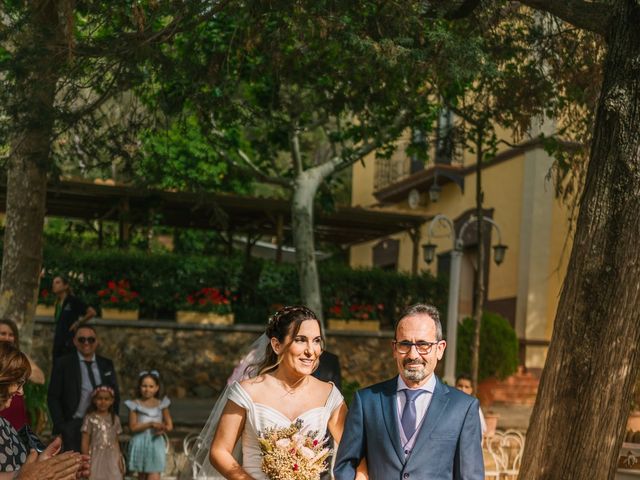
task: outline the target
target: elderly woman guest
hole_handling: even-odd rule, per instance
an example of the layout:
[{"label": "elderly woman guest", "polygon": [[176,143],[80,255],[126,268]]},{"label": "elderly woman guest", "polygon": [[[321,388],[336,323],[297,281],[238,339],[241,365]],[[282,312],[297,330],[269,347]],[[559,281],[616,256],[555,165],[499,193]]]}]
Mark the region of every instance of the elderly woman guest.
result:
[{"label": "elderly woman guest", "polygon": [[[57,438],[39,456],[35,451],[29,452],[19,439],[16,431],[6,419],[0,417],[0,480],[74,480],[80,475],[88,474],[88,458],[73,452],[57,455],[62,442]],[[13,398],[22,394],[22,387],[32,373],[29,361],[25,355],[8,342],[0,342],[0,410],[6,409],[11,403]]]},{"label": "elderly woman guest", "polygon": [[[17,394],[13,399],[10,406],[0,412],[0,416],[8,420],[16,430],[20,430],[28,421],[24,397]],[[17,326],[11,319],[0,319],[0,342],[7,342],[19,348],[19,335]],[[33,383],[40,384],[44,384],[45,380],[44,374],[40,368],[34,363],[32,359],[27,356],[31,369],[31,374],[28,380]]]}]

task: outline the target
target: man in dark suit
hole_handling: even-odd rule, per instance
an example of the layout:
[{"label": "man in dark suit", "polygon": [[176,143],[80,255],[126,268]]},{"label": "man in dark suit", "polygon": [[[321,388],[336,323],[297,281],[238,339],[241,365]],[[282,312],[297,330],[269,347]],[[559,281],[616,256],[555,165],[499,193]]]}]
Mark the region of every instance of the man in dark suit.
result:
[{"label": "man in dark suit", "polygon": [[331,382],[340,390],[342,390],[341,377],[341,370],[338,356],[325,350],[322,353],[319,360],[319,366],[313,373],[314,377],[327,382]]},{"label": "man in dark suit", "polygon": [[60,357],[53,367],[48,393],[48,404],[53,424],[53,433],[62,435],[64,450],[80,451],[81,439],[81,427],[83,418],[91,402],[91,394],[97,385],[107,385],[113,388],[115,393],[114,409],[118,414],[119,400],[119,393],[116,375],[112,361],[108,359],[95,354],[98,344],[98,339],[94,326],[84,325],[78,328],[73,339],[76,352]]},{"label": "man in dark suit", "polygon": [[444,384],[435,376],[434,370],[446,347],[437,309],[427,304],[418,304],[408,308],[397,323],[392,355],[398,367],[399,376],[359,391],[355,395],[351,404],[338,450],[334,473],[336,480],[354,480],[358,465],[365,459],[370,480],[484,480],[484,468],[481,444],[481,432],[478,400]]}]

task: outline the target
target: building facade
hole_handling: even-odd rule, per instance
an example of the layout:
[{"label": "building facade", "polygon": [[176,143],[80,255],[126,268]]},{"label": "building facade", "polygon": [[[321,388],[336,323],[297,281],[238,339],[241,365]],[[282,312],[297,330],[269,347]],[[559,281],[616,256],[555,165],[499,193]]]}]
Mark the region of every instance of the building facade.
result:
[{"label": "building facade", "polygon": [[[520,342],[521,362],[529,368],[539,368],[543,366],[571,248],[569,207],[556,197],[553,183],[548,176],[554,160],[545,151],[540,141],[530,140],[509,147],[503,146],[492,159],[483,162],[481,174],[484,214],[495,222],[500,230],[502,243],[508,247],[504,260],[499,266],[494,263],[491,247],[497,243],[498,231],[485,222],[486,261],[483,266],[485,273],[485,310],[500,313],[509,320],[515,329]],[[391,159],[378,159],[373,156],[353,167],[352,205],[402,212],[421,213],[427,220],[418,233],[407,232],[352,246],[350,250],[350,262],[353,267],[378,267],[409,272],[428,269],[435,275],[449,275],[453,239],[449,228],[439,222],[432,224],[429,220],[438,214],[444,214],[452,221],[458,236],[466,222],[461,241],[463,254],[460,275],[458,314],[459,321],[472,314],[474,303],[474,278],[478,270],[476,222],[467,222],[475,213],[476,191],[475,154],[465,152],[440,156],[434,151],[435,162],[424,166],[404,154],[408,137],[398,142],[398,149]],[[429,265],[425,262],[423,250],[416,248],[417,243],[436,243],[436,258]],[[429,193],[439,189],[439,199],[432,202]],[[537,138],[537,132],[532,132],[531,138]]]}]

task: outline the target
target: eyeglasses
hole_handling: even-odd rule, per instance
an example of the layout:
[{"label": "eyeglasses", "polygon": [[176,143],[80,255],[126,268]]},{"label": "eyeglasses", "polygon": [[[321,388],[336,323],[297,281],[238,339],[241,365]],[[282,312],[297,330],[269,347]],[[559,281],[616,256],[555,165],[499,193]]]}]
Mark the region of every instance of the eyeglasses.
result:
[{"label": "eyeglasses", "polygon": [[96,341],[96,337],[82,337],[82,336],[77,338],[78,342],[82,344],[88,343],[89,344],[94,344]]},{"label": "eyeglasses", "polygon": [[411,352],[411,348],[415,346],[418,353],[422,355],[430,354],[434,346],[440,343],[439,341],[433,342],[420,341],[413,343],[415,342],[403,341],[394,341],[393,343],[395,348],[398,353],[403,354],[407,354]]}]

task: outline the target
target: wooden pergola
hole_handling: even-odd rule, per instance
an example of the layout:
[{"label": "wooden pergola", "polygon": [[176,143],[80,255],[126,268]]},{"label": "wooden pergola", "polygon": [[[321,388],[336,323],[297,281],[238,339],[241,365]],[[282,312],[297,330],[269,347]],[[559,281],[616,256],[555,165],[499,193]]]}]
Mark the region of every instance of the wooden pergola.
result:
[{"label": "wooden pergola", "polygon": [[[161,225],[180,228],[194,228],[220,231],[229,235],[243,234],[249,237],[270,236],[276,238],[279,246],[291,235],[290,203],[283,199],[261,198],[219,193],[193,193],[155,190],[123,185],[113,185],[73,180],[65,180],[48,184],[46,215],[92,221],[112,221],[120,224],[120,236],[126,244],[130,226]],[[328,213],[317,211],[315,221],[316,240],[345,247],[363,242],[384,238],[403,231],[409,232],[414,242],[414,271],[417,271],[417,258],[420,240],[420,228],[429,218],[424,216],[355,207],[338,207],[334,212]],[[6,185],[0,185],[0,207],[4,210],[6,203]]]}]

